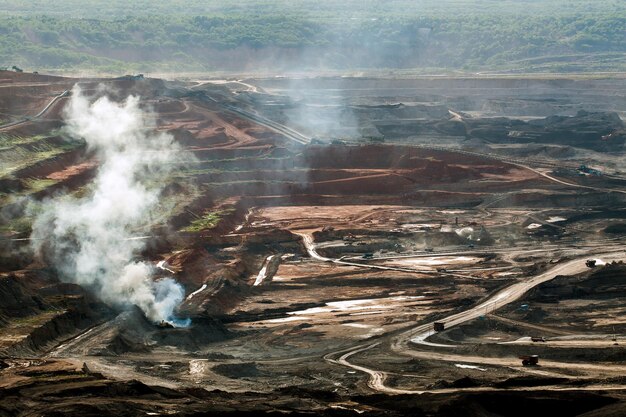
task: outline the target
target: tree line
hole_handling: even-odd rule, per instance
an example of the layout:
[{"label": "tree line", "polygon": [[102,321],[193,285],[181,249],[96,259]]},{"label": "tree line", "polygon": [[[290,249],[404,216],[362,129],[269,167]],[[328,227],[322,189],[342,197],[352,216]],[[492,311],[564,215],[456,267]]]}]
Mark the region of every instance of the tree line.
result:
[{"label": "tree line", "polygon": [[277,69],[354,68],[428,68],[478,70],[527,68],[531,70],[596,70],[624,70],[626,66],[626,8],[624,13],[565,13],[558,15],[530,15],[461,13],[454,15],[395,16],[383,14],[379,17],[323,19],[319,16],[268,14],[128,16],[114,19],[18,15],[0,17],[0,66],[7,67],[14,65],[28,69],[47,69],[70,70],[81,68],[111,70],[238,70],[265,67]]}]

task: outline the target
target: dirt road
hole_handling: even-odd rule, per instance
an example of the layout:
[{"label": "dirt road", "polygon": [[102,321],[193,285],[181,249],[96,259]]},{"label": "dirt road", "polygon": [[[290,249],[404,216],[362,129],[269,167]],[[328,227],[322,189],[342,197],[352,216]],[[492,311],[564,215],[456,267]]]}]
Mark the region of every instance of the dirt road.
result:
[{"label": "dirt road", "polygon": [[[321,255],[317,252],[317,245],[314,243],[313,238],[310,234],[299,232],[301,233],[295,233],[303,238],[303,242],[308,253],[311,258],[319,261],[333,263],[341,265],[351,266],[372,269],[391,271],[395,271],[428,275],[441,275],[441,273],[430,270],[421,270],[417,269],[386,266],[345,261],[341,259],[328,258]],[[446,272],[446,275],[467,279],[477,279],[472,276],[450,272]]]},{"label": "dirt road", "polygon": [[[468,310],[454,314],[442,320],[448,328],[467,322],[519,299],[528,291],[538,285],[554,278],[558,275],[573,275],[584,271],[588,268],[584,264],[586,257],[582,257],[560,264],[543,273],[524,281],[518,282],[497,292],[483,302]],[[445,351],[453,346],[433,344],[429,345],[442,348],[443,352],[423,351],[417,352],[408,345],[411,341],[428,344],[426,340],[432,333],[433,322],[414,327],[395,336],[388,336],[387,340],[390,345],[390,350],[398,354],[443,361],[478,363],[506,366],[519,366],[519,361],[508,358],[469,357],[456,354],[450,354]],[[351,368],[369,375],[368,386],[377,391],[393,394],[423,393],[428,391],[402,390],[385,386],[386,373],[381,371],[354,364],[347,360],[353,356],[381,345],[382,340],[368,345],[360,345],[348,351],[344,350],[326,355],[325,359],[330,362]],[[626,372],[626,367],[607,365],[576,364],[544,361],[546,367],[588,370],[621,374]],[[623,259],[625,253],[622,251],[599,254],[608,262]],[[446,390],[437,390],[429,392],[443,392]],[[339,359],[332,359],[340,354]]]},{"label": "dirt road", "polygon": [[65,90],[60,94],[56,96],[49,102],[47,104],[40,112],[33,116],[25,117],[22,119],[2,125],[0,125],[0,130],[2,130],[14,127],[34,120],[35,119],[39,118],[45,114],[56,102],[65,97],[69,96],[70,92],[69,90]]}]

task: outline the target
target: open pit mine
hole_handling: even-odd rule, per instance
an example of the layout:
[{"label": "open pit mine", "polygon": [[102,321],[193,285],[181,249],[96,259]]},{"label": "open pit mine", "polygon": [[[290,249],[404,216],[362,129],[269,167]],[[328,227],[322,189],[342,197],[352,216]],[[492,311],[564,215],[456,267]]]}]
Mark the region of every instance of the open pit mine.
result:
[{"label": "open pit mine", "polygon": [[618,77],[423,77],[405,78],[330,77],[168,81],[140,76],[82,79],[3,71],[0,79],[0,416],[202,416],[206,415],[427,416],[617,416],[626,414],[626,157],[626,79]]}]

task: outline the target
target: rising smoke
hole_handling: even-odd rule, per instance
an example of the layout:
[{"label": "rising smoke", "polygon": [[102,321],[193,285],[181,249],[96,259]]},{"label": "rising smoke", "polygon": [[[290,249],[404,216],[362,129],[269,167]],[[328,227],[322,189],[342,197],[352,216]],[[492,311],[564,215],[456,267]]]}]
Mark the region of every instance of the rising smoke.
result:
[{"label": "rising smoke", "polygon": [[130,96],[120,104],[103,96],[92,102],[77,85],[73,90],[71,99],[64,112],[68,133],[75,138],[82,138],[101,163],[90,190],[82,197],[66,195],[55,198],[45,203],[43,212],[35,219],[32,236],[36,252],[53,262],[62,280],[73,282],[90,288],[105,302],[119,306],[137,305],[153,322],[167,321],[178,326],[189,324],[174,318],[174,310],[184,298],[184,288],[170,278],[153,281],[153,266],[135,259],[145,245],[144,240],[131,238],[139,231],[145,230],[154,219],[165,177],[182,155],[171,135],[154,132],[154,126],[140,107],[138,97]]},{"label": "rising smoke", "polygon": [[289,80],[289,87],[285,92],[291,101],[291,106],[285,109],[286,124],[309,137],[316,137],[325,141],[333,139],[358,139],[362,137],[361,130],[362,124],[350,103],[350,99],[343,96],[344,79],[335,80],[321,93],[313,87],[318,83],[324,85],[325,80],[294,78]]}]

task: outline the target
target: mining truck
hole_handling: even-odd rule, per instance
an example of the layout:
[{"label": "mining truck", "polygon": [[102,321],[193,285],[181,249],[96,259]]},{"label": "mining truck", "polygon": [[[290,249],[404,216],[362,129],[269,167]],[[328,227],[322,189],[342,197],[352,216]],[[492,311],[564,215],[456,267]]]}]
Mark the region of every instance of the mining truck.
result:
[{"label": "mining truck", "polygon": [[599,170],[591,168],[585,165],[580,165],[578,169],[578,170],[581,174],[582,175],[587,174],[591,175],[600,176],[602,175],[602,172]]},{"label": "mining truck", "polygon": [[433,325],[433,330],[436,332],[440,332],[444,330],[445,330],[445,323],[443,322],[434,322]]},{"label": "mining truck", "polygon": [[522,361],[522,365],[525,366],[537,366],[539,361],[539,356],[537,355],[524,355],[519,357]]},{"label": "mining truck", "polygon": [[585,265],[590,268],[594,268],[596,265],[596,260],[592,259],[585,261]]}]

